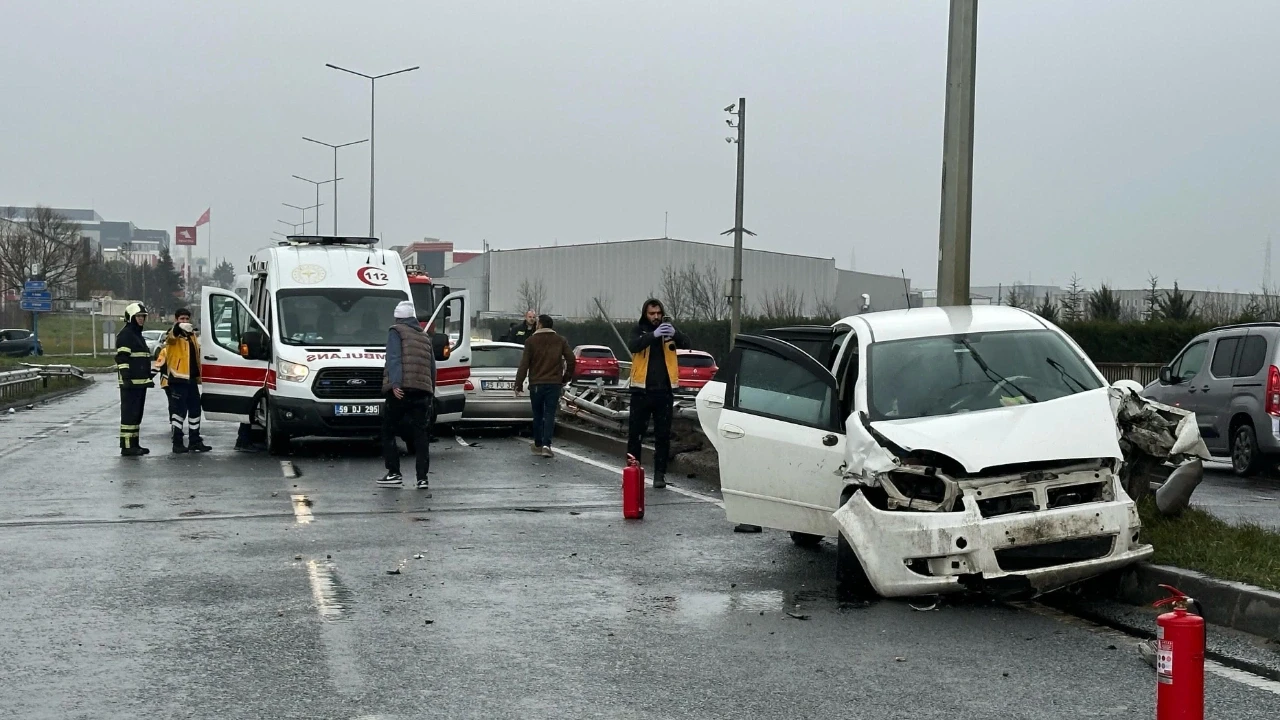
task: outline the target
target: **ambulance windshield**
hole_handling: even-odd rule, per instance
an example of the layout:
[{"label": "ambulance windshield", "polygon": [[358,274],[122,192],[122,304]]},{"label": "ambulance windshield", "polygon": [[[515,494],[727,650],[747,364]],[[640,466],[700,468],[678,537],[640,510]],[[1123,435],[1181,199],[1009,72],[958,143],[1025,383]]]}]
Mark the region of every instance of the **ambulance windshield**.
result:
[{"label": "ambulance windshield", "polygon": [[280,341],[289,345],[359,346],[380,347],[385,345],[388,329],[394,321],[394,310],[397,304],[407,298],[404,291],[326,288],[281,290],[278,294]]}]

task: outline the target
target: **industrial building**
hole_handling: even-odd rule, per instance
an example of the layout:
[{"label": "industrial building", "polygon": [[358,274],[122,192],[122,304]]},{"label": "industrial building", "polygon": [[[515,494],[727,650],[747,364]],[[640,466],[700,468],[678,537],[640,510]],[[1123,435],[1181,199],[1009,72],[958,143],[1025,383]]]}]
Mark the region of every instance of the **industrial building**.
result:
[{"label": "industrial building", "polygon": [[[489,250],[445,270],[444,279],[452,287],[469,289],[477,311],[488,316],[516,316],[530,308],[559,317],[578,319],[598,316],[597,299],[610,319],[635,319],[645,298],[658,297],[670,306],[695,304],[692,295],[712,296],[724,309],[734,262],[732,246],[665,238],[506,250]],[[864,310],[862,294],[869,296],[871,310],[906,308],[911,293],[914,306],[920,303],[906,278],[837,269],[834,259],[803,256],[748,248],[743,251],[743,290],[745,314],[768,314],[769,308],[792,307],[807,316],[826,314],[848,316]],[[681,313],[674,307],[668,307],[678,317]],[[685,316],[696,312],[691,306]]]},{"label": "industrial building", "polygon": [[[125,259],[136,264],[156,264],[162,251],[170,248],[170,233],[166,230],[156,230],[139,228],[130,221],[108,221],[93,209],[51,208],[56,213],[79,226],[82,241],[90,254],[101,252],[106,260]],[[36,208],[25,207],[1,206],[0,216],[11,218],[14,222],[25,222],[27,217],[35,213]]]}]

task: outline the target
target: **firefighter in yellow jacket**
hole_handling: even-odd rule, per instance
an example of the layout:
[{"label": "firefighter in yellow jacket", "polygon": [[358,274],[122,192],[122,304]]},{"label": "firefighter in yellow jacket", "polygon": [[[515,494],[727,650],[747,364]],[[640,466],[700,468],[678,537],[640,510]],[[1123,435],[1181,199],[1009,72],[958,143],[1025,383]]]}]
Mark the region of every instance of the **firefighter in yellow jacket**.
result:
[{"label": "firefighter in yellow jacket", "polygon": [[[201,436],[201,400],[200,396],[201,368],[201,352],[188,309],[180,308],[175,313],[175,324],[165,335],[161,342],[161,349],[155,361],[161,375],[161,386],[165,389],[169,399],[169,408],[172,433],[172,452],[176,454],[191,452],[200,453],[213,449],[204,443]],[[184,425],[189,437],[189,446],[184,444]]]}]

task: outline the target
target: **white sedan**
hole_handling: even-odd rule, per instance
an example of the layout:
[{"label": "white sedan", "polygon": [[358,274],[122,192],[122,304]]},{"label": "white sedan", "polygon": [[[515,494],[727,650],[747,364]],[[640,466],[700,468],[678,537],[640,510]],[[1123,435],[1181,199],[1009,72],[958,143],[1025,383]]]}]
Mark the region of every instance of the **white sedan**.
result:
[{"label": "white sedan", "polygon": [[514,382],[523,350],[522,344],[473,340],[471,347],[471,360],[470,377],[465,385],[466,400],[461,422],[469,424],[520,425],[532,422],[532,408],[527,395],[515,396]]},{"label": "white sedan", "polygon": [[785,328],[762,336],[740,336],[717,381],[709,382],[696,398],[701,427],[718,451],[724,505],[729,521],[788,530],[798,544],[817,544],[824,537],[837,536],[837,580],[843,596],[912,596],[968,590],[1031,596],[1152,556],[1153,548],[1139,539],[1139,516],[1121,481],[1130,437],[1121,433],[1136,404],[1161,415],[1170,432],[1165,456],[1199,471],[1195,458],[1208,458],[1192,414],[1140,400],[1128,389],[1112,387],[1065,332],[1029,312],[997,305],[867,313],[826,326]]}]

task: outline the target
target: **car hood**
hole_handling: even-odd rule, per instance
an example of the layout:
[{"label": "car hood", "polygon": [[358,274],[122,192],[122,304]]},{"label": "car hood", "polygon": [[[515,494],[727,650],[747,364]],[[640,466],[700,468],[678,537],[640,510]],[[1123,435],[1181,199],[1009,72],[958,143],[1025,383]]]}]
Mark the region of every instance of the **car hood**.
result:
[{"label": "car hood", "polygon": [[969,472],[978,472],[993,466],[1070,459],[1122,458],[1116,422],[1107,387],[1053,400],[1003,408],[942,416],[870,423],[872,429],[906,451],[925,450],[936,452],[956,460]]}]

